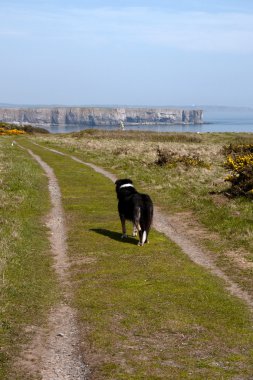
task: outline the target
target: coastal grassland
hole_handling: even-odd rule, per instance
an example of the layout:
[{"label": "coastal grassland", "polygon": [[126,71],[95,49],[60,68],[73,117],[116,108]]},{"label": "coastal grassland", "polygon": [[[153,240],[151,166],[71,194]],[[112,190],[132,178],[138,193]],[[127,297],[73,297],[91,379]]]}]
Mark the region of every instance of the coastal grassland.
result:
[{"label": "coastal grassland", "polygon": [[28,373],[23,373],[19,365],[15,366],[22,345],[27,344],[30,340],[32,330],[36,330],[35,326],[39,327],[43,323],[49,307],[54,301],[56,289],[56,284],[52,268],[52,259],[49,254],[50,250],[49,243],[45,237],[47,233],[43,219],[48,211],[50,206],[47,189],[47,181],[41,170],[28,154],[16,146],[11,145],[12,139],[8,137],[0,137],[0,234],[0,348],[0,379],[30,379]]},{"label": "coastal grassland", "polygon": [[[252,317],[249,311],[241,301],[227,294],[222,281],[211,275],[204,269],[196,265],[174,244],[163,235],[152,230],[150,236],[150,244],[140,248],[136,245],[137,239],[132,238],[122,241],[120,237],[120,225],[117,213],[117,203],[113,183],[86,166],[32,144],[30,140],[22,138],[20,143],[30,148],[53,168],[60,185],[68,232],[68,252],[71,262],[72,289],[74,296],[74,306],[78,309],[81,345],[84,357],[92,372],[91,379],[109,379],[212,379],[251,378],[253,366],[252,346],[253,340]],[[74,145],[71,138],[53,137],[53,141],[36,140],[47,145],[59,147],[67,151],[75,151],[75,155],[100,163],[122,175],[134,174],[138,159],[133,166],[130,159],[117,161],[114,155],[102,149],[103,139],[99,151],[94,151],[95,141],[77,141],[81,148]],[[147,170],[144,165],[143,170],[138,169],[141,176],[137,182],[151,189]],[[110,141],[105,143],[113,150],[116,146]],[[134,141],[132,148],[139,149]],[[89,143],[92,148],[84,149]]]},{"label": "coastal grassland", "polygon": [[[168,212],[172,224],[180,222],[183,233],[187,234],[193,240],[207,249],[216,263],[244,288],[251,292],[253,291],[253,231],[252,200],[242,197],[228,198],[226,192],[230,185],[225,180],[229,172],[224,166],[225,159],[223,146],[231,144],[253,144],[253,134],[220,133],[212,134],[131,132],[87,130],[67,135],[56,135],[35,139],[46,147],[53,147],[99,165],[121,177],[131,177],[134,181],[137,188],[150,193],[156,205]],[[168,157],[168,161],[162,166],[158,163],[158,151]]]}]

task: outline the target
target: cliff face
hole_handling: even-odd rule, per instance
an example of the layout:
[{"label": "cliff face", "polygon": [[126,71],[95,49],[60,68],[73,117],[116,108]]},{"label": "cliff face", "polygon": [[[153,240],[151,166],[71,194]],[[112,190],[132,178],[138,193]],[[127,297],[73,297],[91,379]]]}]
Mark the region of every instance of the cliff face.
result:
[{"label": "cliff face", "polygon": [[101,126],[118,125],[120,121],[123,121],[125,125],[138,124],[199,124],[203,123],[203,110],[184,110],[176,109],[154,108],[110,108],[62,107],[56,108],[0,108],[0,120],[6,122],[14,122],[36,124],[53,124],[57,125],[64,124],[72,124],[88,126]]}]

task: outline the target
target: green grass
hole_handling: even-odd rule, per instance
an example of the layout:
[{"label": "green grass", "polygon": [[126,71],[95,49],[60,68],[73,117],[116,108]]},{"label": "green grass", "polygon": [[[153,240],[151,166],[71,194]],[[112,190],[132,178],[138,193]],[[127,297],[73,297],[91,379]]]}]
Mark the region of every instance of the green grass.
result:
[{"label": "green grass", "polygon": [[[230,185],[224,180],[228,173],[224,167],[223,145],[233,143],[253,143],[253,135],[228,133],[220,134],[196,134],[156,133],[104,131],[91,130],[68,135],[59,135],[46,138],[35,138],[45,146],[54,147],[68,153],[74,154],[78,157],[104,167],[119,177],[131,177],[139,189],[150,193],[155,203],[171,214],[186,212],[192,213],[198,229],[198,235],[194,238],[199,240],[198,244],[202,245],[212,253],[215,262],[247,291],[253,292],[252,276],[253,272],[253,241],[252,200],[241,198],[228,199],[222,192]],[[180,164],[175,167],[160,167],[155,164],[157,147],[188,156],[198,154],[201,160],[210,165],[210,169],[199,167],[186,167]],[[235,252],[236,259],[231,259],[231,253]]]},{"label": "green grass", "polygon": [[[49,165],[53,167],[61,187],[63,204],[67,219],[69,255],[71,259],[71,273],[73,282],[74,304],[78,311],[83,354],[90,366],[96,379],[212,379],[251,378],[253,369],[252,345],[253,341],[252,318],[245,305],[237,299],[227,294],[222,281],[211,275],[204,269],[192,263],[180,249],[161,234],[152,230],[150,237],[150,244],[141,248],[136,246],[137,240],[130,238],[122,243],[120,236],[120,225],[117,214],[117,204],[113,183],[85,166],[73,161],[68,157],[60,156],[33,145],[27,139],[21,138],[21,142],[43,158]],[[129,159],[119,161],[120,168],[113,168],[114,172],[123,173],[122,165],[128,166],[126,174],[142,173],[143,188],[147,181],[150,168],[135,169]],[[93,156],[96,162],[107,161],[107,166],[112,165],[112,157],[103,153],[103,157],[98,157],[98,151],[85,153],[85,143],[83,148],[74,152],[81,157]]]},{"label": "green grass", "polygon": [[48,211],[50,206],[47,190],[47,181],[40,168],[26,153],[16,146],[11,147],[11,139],[3,136],[0,140],[0,152],[1,185],[0,196],[1,200],[0,209],[0,294],[0,379],[28,379],[28,374],[22,374],[21,370],[13,367],[22,345],[29,341],[29,335],[25,332],[29,326],[38,326],[44,322],[50,305],[54,302],[56,290],[56,283],[52,269],[52,259],[50,255],[49,243],[45,237],[47,233],[43,219]]}]

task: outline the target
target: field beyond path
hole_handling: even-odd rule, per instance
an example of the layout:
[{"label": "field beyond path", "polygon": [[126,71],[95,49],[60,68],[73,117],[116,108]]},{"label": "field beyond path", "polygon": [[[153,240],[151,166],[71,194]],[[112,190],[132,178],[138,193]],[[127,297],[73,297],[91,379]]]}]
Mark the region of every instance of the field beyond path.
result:
[{"label": "field beyond path", "polygon": [[[61,296],[66,301],[67,294],[71,295],[68,303],[76,316],[80,350],[90,371],[88,379],[179,379],[183,378],[204,379],[236,378],[251,379],[253,366],[252,355],[253,332],[252,327],[252,316],[245,302],[228,293],[225,281],[190,260],[175,243],[153,229],[150,236],[150,244],[141,248],[137,246],[137,240],[130,237],[125,241],[120,240],[120,224],[118,219],[116,198],[113,183],[82,163],[83,157],[75,153],[76,161],[68,156],[57,154],[33,144],[27,139],[21,138],[20,142],[22,146],[30,149],[53,169],[61,190],[67,235],[68,264],[63,266],[65,279],[60,279]],[[14,154],[19,148],[14,146]]]}]

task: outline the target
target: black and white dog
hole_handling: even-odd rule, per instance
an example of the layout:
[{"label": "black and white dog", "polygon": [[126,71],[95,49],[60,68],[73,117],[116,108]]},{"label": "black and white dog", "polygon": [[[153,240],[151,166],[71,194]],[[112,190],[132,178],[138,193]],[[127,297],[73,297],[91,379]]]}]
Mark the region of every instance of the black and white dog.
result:
[{"label": "black and white dog", "polygon": [[118,210],[122,226],[122,238],[127,237],[126,232],[126,220],[129,220],[133,222],[133,236],[137,236],[137,231],[139,234],[139,240],[138,245],[141,246],[148,242],[148,236],[150,228],[152,223],[153,215],[153,204],[151,199],[148,195],[137,192],[133,185],[132,180],[128,179],[120,179],[115,182],[118,201]]}]

